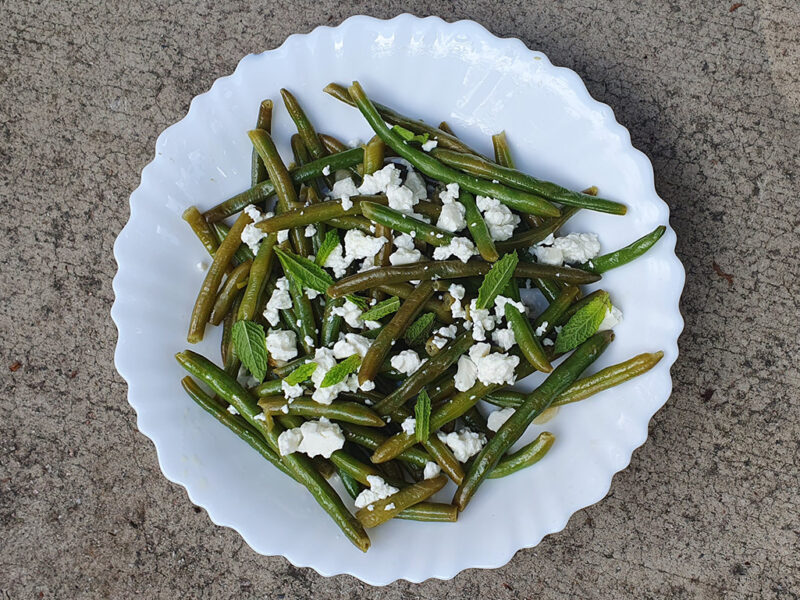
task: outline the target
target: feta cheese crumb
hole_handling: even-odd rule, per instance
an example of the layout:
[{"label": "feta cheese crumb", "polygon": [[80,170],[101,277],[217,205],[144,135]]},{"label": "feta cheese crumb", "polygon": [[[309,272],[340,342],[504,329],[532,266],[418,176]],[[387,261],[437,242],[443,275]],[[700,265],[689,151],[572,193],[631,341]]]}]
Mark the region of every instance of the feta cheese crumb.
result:
[{"label": "feta cheese crumb", "polygon": [[355,500],[355,504],[356,508],[363,508],[398,492],[398,489],[386,483],[381,477],[373,475],[368,475],[367,480],[369,484],[369,489],[362,490]]},{"label": "feta cheese crumb", "polygon": [[402,430],[405,434],[410,435],[414,435],[416,426],[416,419],[413,417],[408,417],[401,423]]},{"label": "feta cheese crumb", "polygon": [[421,145],[422,150],[426,152],[430,152],[433,149],[438,145],[438,141],[434,139],[433,140],[429,140],[425,142]]},{"label": "feta cheese crumb", "polygon": [[311,458],[320,455],[328,459],[333,452],[342,448],[344,444],[345,438],[338,424],[331,423],[325,416],[316,421],[306,421],[300,427],[287,430],[281,433],[278,439],[279,452],[284,455],[294,452],[306,453]]},{"label": "feta cheese crumb", "polygon": [[489,309],[477,309],[477,299],[473,299],[470,304],[469,309],[468,318],[472,325],[472,335],[474,340],[479,341],[485,341],[485,332],[494,330],[496,323],[495,317],[491,314]]},{"label": "feta cheese crumb", "polygon": [[423,200],[427,198],[427,189],[424,180],[417,172],[410,168],[409,167],[404,184],[407,187],[412,191],[413,197],[417,200]]},{"label": "feta cheese crumb", "polygon": [[295,332],[290,330],[270,330],[266,337],[266,342],[267,350],[274,359],[283,361],[287,361],[297,356],[297,350],[296,348],[297,340]]},{"label": "feta cheese crumb", "polygon": [[564,260],[562,251],[558,248],[538,245],[534,247],[534,253],[538,263],[556,266],[561,266]]},{"label": "feta cheese crumb", "polygon": [[457,371],[454,378],[455,388],[459,391],[466,391],[475,385],[477,378],[477,368],[475,364],[468,356],[462,355],[459,359],[457,365]]},{"label": "feta cheese crumb", "polygon": [[[375,389],[375,385],[374,381],[370,380],[367,380],[362,383],[359,384],[360,389],[363,391],[371,391]],[[369,400],[365,400],[365,403],[369,404],[370,402]]]},{"label": "feta cheese crumb", "polygon": [[335,182],[331,191],[332,197],[343,200],[359,194],[359,190],[355,185],[351,177],[347,177]]},{"label": "feta cheese crumb", "polygon": [[466,318],[466,312],[461,302],[465,295],[465,289],[463,285],[457,284],[451,284],[448,290],[448,292],[454,300],[450,307],[450,310],[453,318]]},{"label": "feta cheese crumb", "polygon": [[414,248],[410,249],[403,248],[399,248],[389,255],[389,261],[391,265],[402,265],[420,262],[422,255],[420,251]]},{"label": "feta cheese crumb", "polygon": [[396,508],[394,502],[387,504],[384,509],[384,510],[388,511],[389,510],[393,510]]},{"label": "feta cheese crumb", "polygon": [[600,243],[597,234],[593,233],[572,233],[567,236],[556,238],[553,243],[553,247],[561,250],[564,262],[569,263],[582,263],[596,257],[600,251]]},{"label": "feta cheese crumb", "polygon": [[439,193],[439,197],[443,204],[448,204],[453,202],[458,199],[460,193],[459,184],[455,183],[447,184],[445,189]]},{"label": "feta cheese crumb", "polygon": [[340,334],[339,340],[334,344],[333,349],[334,357],[339,360],[344,359],[356,354],[363,358],[372,344],[372,340],[360,335],[352,333]]},{"label": "feta cheese crumb", "polygon": [[265,422],[266,420],[266,415],[262,412],[260,412],[253,417],[253,419],[257,421],[261,421]]},{"label": "feta cheese crumb", "polygon": [[539,337],[543,336],[546,332],[549,324],[548,321],[544,321],[536,328],[534,332],[537,337]]},{"label": "feta cheese crumb", "polygon": [[504,350],[508,350],[517,343],[514,332],[510,326],[502,329],[497,329],[492,332],[492,339],[496,345]]},{"label": "feta cheese crumb", "polygon": [[453,452],[457,460],[462,463],[467,462],[469,458],[480,452],[487,440],[483,434],[476,433],[466,429],[462,429],[458,432],[453,432],[446,434],[440,431],[437,435]]},{"label": "feta cheese crumb", "polygon": [[598,331],[604,331],[612,329],[617,325],[622,322],[623,318],[622,312],[616,306],[612,306],[606,313],[603,320],[600,325]]},{"label": "feta cheese crumb", "polygon": [[389,207],[404,214],[417,217],[412,208],[418,203],[411,189],[405,186],[391,187],[386,190],[386,194]]},{"label": "feta cheese crumb", "polygon": [[342,209],[346,211],[349,210],[353,207],[353,203],[349,196],[346,196],[341,199],[341,205]]},{"label": "feta cheese crumb", "polygon": [[490,353],[490,345],[487,343],[479,343],[472,346],[469,352],[470,358],[475,364],[477,368],[477,377],[485,385],[506,383],[513,384],[516,380],[515,369],[520,360],[518,356],[510,356],[506,353]]},{"label": "feta cheese crumb", "polygon": [[423,473],[424,479],[431,479],[439,475],[441,471],[441,467],[436,463],[431,461],[427,461]]},{"label": "feta cheese crumb", "polygon": [[303,387],[299,384],[292,385],[288,384],[284,379],[281,384],[282,391],[285,398],[290,402],[296,398],[302,396],[304,391]]},{"label": "feta cheese crumb", "polygon": [[365,195],[370,195],[386,193],[388,189],[395,188],[400,186],[400,172],[394,164],[390,163],[374,173],[364,175],[362,184],[358,189],[358,193]]},{"label": "feta cheese crumb", "polygon": [[233,404],[232,406],[232,404],[227,407],[227,412],[228,412],[232,415],[238,415],[240,414]]},{"label": "feta cheese crumb", "polygon": [[465,263],[467,263],[470,257],[476,255],[477,251],[472,241],[464,237],[454,237],[449,244],[434,248],[433,258],[436,260],[445,260],[451,256],[455,256]]},{"label": "feta cheese crumb", "polygon": [[417,371],[417,370],[421,364],[420,356],[413,350],[404,350],[391,358],[390,363],[392,367],[399,372],[404,374],[409,375]]},{"label": "feta cheese crumb", "polygon": [[339,307],[334,307],[331,312],[334,315],[343,317],[349,326],[355,328],[363,328],[364,324],[363,320],[360,318],[362,313],[358,306],[352,303],[348,298],[343,305]]},{"label": "feta cheese crumb", "polygon": [[349,262],[362,259],[372,259],[382,248],[388,241],[384,236],[379,237],[369,236],[357,229],[347,230],[345,237],[345,247],[346,257]]},{"label": "feta cheese crumb", "polygon": [[340,278],[345,275],[347,269],[351,263],[352,259],[349,260],[343,256],[343,248],[341,244],[338,244],[331,252],[328,257],[327,257],[323,266],[332,269],[336,277]]},{"label": "feta cheese crumb", "polygon": [[281,433],[278,438],[278,445],[279,453],[283,456],[297,452],[303,437],[300,427],[286,430]]},{"label": "feta cheese crumb", "polygon": [[487,422],[488,428],[492,431],[497,432],[500,428],[514,413],[516,409],[509,407],[493,411],[488,415]]},{"label": "feta cheese crumb", "polygon": [[330,165],[325,165],[325,166],[322,170],[322,175],[325,176],[329,176],[331,172],[331,168]]},{"label": "feta cheese crumb", "polygon": [[313,237],[316,233],[316,229],[315,225],[311,224],[307,225],[304,231],[304,236],[308,238]]},{"label": "feta cheese crumb", "polygon": [[343,391],[356,391],[358,388],[358,380],[355,374],[349,376],[342,381],[333,385],[326,387],[320,387],[323,380],[328,371],[337,364],[333,349],[323,348],[315,349],[315,354],[312,361],[318,365],[311,376],[311,380],[316,388],[312,395],[312,400],[318,403],[328,405]]},{"label": "feta cheese crumb", "polygon": [[520,217],[516,215],[505,205],[497,199],[478,195],[476,198],[476,203],[478,207],[482,212],[491,237],[496,241],[503,241],[512,237],[515,228],[520,222]]}]

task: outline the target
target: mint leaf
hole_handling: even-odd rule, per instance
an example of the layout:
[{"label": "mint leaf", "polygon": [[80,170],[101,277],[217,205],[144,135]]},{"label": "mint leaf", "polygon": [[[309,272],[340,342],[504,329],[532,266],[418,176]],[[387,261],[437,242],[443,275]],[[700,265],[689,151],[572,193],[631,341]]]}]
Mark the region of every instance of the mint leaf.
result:
[{"label": "mint leaf", "polygon": [[397,311],[400,306],[400,301],[398,297],[393,296],[377,304],[369,310],[365,312],[361,315],[361,319],[364,320],[376,321],[384,317]]},{"label": "mint leaf", "polygon": [[564,353],[576,347],[596,333],[605,316],[607,311],[610,307],[610,301],[607,293],[603,293],[578,310],[563,327],[557,337],[554,349],[556,353]]},{"label": "mint leaf", "polygon": [[316,369],[318,364],[314,362],[309,362],[300,366],[283,379],[289,385],[296,385],[309,379]]},{"label": "mint leaf", "polygon": [[518,262],[518,257],[515,250],[514,252],[507,254],[494,264],[485,277],[479,289],[476,304],[476,308],[481,309],[485,309],[492,306],[495,299],[510,281]]},{"label": "mint leaf", "polygon": [[399,125],[392,126],[392,130],[401,137],[407,142],[418,142],[422,144],[428,141],[429,137],[429,133],[419,134],[415,134],[411,131]]},{"label": "mint leaf", "polygon": [[432,331],[435,319],[434,313],[429,312],[423,314],[412,323],[408,328],[404,336],[405,341],[411,346],[423,344],[427,339]]},{"label": "mint leaf", "polygon": [[362,312],[367,310],[369,306],[368,299],[352,294],[346,296],[346,299],[350,301],[350,302],[358,307]]},{"label": "mint leaf", "polygon": [[430,434],[431,399],[424,388],[419,393],[415,407],[415,416],[416,420],[415,429],[415,435],[418,443],[426,441]]},{"label": "mint leaf", "polygon": [[320,267],[324,266],[327,259],[336,247],[341,243],[338,232],[334,228],[327,231],[326,236],[320,245],[314,262]]},{"label": "mint leaf", "polygon": [[261,325],[252,321],[242,320],[234,323],[231,332],[234,348],[242,363],[259,382],[263,381],[266,374],[268,357],[265,332]]},{"label": "mint leaf", "polygon": [[329,387],[341,382],[349,375],[357,370],[361,363],[361,356],[354,354],[331,368],[325,375],[320,385],[321,388]]},{"label": "mint leaf", "polygon": [[328,286],[333,285],[333,280],[330,275],[319,266],[313,262],[306,258],[280,249],[281,248],[275,247],[275,253],[277,254],[286,275],[297,289],[302,290],[310,288],[322,293],[326,293]]}]

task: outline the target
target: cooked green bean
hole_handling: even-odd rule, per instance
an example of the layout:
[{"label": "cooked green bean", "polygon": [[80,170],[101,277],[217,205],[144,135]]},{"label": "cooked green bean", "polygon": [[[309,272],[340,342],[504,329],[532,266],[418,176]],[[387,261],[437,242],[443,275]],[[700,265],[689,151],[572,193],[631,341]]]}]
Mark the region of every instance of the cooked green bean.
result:
[{"label": "cooked green bean", "polygon": [[519,450],[500,459],[497,464],[490,472],[487,477],[491,479],[502,478],[534,464],[543,458],[552,446],[555,440],[555,436],[548,432],[543,432],[538,435],[536,439]]},{"label": "cooked green bean", "polygon": [[381,169],[384,163],[385,149],[385,145],[382,139],[375,135],[366,145],[364,149],[364,174],[371,174]]},{"label": "cooked green bean", "polygon": [[246,284],[251,268],[253,261],[249,260],[240,264],[231,272],[222,288],[219,292],[213,307],[209,318],[209,322],[214,325],[219,325],[230,310],[236,297]]},{"label": "cooked green bean", "polygon": [[[328,296],[339,297],[374,287],[405,282],[412,280],[451,279],[476,276],[485,276],[493,265],[484,261],[471,261],[465,264],[459,260],[449,260],[378,268],[344,277],[336,282],[328,288]],[[574,284],[588,284],[599,280],[599,276],[578,269],[534,263],[518,262],[514,273],[515,277],[528,278],[541,277]]]},{"label": "cooked green bean", "polygon": [[500,258],[497,249],[486,224],[477,206],[474,196],[470,193],[466,191],[461,191],[459,195],[459,201],[465,208],[465,217],[468,229],[482,258],[488,262],[495,262]]},{"label": "cooked green bean", "polygon": [[274,258],[274,248],[277,242],[277,235],[270,235],[261,241],[258,252],[252,264],[248,281],[237,316],[238,320],[251,320],[255,317],[264,297],[267,283],[271,274]]},{"label": "cooked green bean", "polygon": [[191,315],[187,340],[191,343],[197,343],[203,339],[206,326],[214,306],[217,292],[224,274],[235,252],[241,244],[241,234],[244,228],[251,220],[247,214],[242,213],[231,229],[229,234],[221,244],[215,253],[212,263],[209,268],[197,298]]},{"label": "cooked green bean", "polygon": [[536,288],[540,290],[547,301],[552,302],[556,299],[563,288],[559,283],[551,279],[535,277],[532,280]]},{"label": "cooked green bean", "polygon": [[[343,169],[357,165],[363,161],[363,148],[353,148],[337,154],[332,154],[302,166],[298,166],[290,171],[292,182],[296,185],[307,182],[322,175],[323,170],[327,167],[332,171]],[[276,192],[273,181],[266,180],[244,191],[213,207],[204,213],[204,216],[209,223],[214,223],[234,214],[249,205],[265,201]]]},{"label": "cooked green bean", "polygon": [[[255,419],[261,412],[252,396],[232,377],[203,357],[189,350],[175,355],[179,362],[185,369],[208,385],[216,393],[235,407],[244,418],[263,435],[275,452],[279,446],[277,441],[282,429],[277,423],[269,430],[265,422]],[[281,459],[299,481],[309,490],[320,505],[332,518],[345,534],[359,549],[366,552],[370,544],[369,539],[362,527],[351,515],[340,498],[324,478],[317,471],[308,457],[298,453],[291,453]]]},{"label": "cooked green bean", "polygon": [[[434,298],[429,298],[424,305],[426,311],[434,312],[436,318],[446,324],[451,324],[453,321],[452,315],[448,307],[446,307],[442,301]],[[392,296],[398,296],[399,298],[406,299],[412,294],[415,288],[410,284],[397,282],[399,283],[376,285],[375,287],[381,291]]]},{"label": "cooked green bean", "polygon": [[444,246],[449,244],[455,236],[451,233],[393,209],[373,202],[361,202],[359,206],[363,215],[374,222],[387,227],[410,235],[433,246]]},{"label": "cooked green bean", "polygon": [[[388,414],[393,410],[401,406],[420,391],[424,386],[438,377],[448,368],[458,360],[461,355],[468,350],[473,343],[471,332],[464,331],[451,341],[437,354],[423,364],[396,389],[373,407],[375,411],[382,415]],[[431,431],[436,430],[431,423]]]},{"label": "cooked green bean", "polygon": [[477,156],[458,152],[442,148],[436,148],[430,152],[438,160],[452,168],[460,170],[470,175],[500,182],[513,188],[526,191],[539,197],[566,205],[607,213],[619,215],[624,215],[627,210],[626,206],[620,203],[579,192],[572,191],[550,182],[540,180],[512,168],[504,167]]},{"label": "cooked green bean", "polygon": [[209,254],[212,258],[219,245],[219,243],[211,227],[199,211],[196,206],[190,206],[183,212],[182,217],[190,226]]},{"label": "cooked green bean", "polygon": [[354,499],[357,497],[361,490],[361,487],[357,480],[351,476],[343,470],[337,468],[337,472],[347,493]]},{"label": "cooked green bean", "polygon": [[580,293],[579,288],[570,285],[565,287],[559,291],[558,296],[552,300],[547,308],[534,320],[533,327],[538,338],[542,338],[551,332],[554,328],[561,320],[564,314],[576,300]]},{"label": "cooked green bean", "polygon": [[464,472],[460,464],[447,445],[443,442],[434,434],[421,444],[446,475],[458,485],[463,480]]},{"label": "cooked green bean", "polygon": [[452,129],[446,121],[441,121],[438,128],[442,131],[450,135],[455,135]]},{"label": "cooked green bean", "polygon": [[420,284],[407,300],[403,302],[399,309],[392,317],[391,321],[383,327],[379,335],[371,345],[364,356],[358,372],[359,385],[373,380],[392,347],[424,307],[425,301],[433,295],[433,285],[428,281]]},{"label": "cooked green bean", "polygon": [[458,510],[454,506],[450,504],[430,502],[420,502],[405,509],[396,515],[394,518],[419,521],[438,522],[456,522],[458,517]]},{"label": "cooked green bean", "polygon": [[298,398],[289,402],[282,396],[260,398],[258,403],[265,414],[276,415],[286,414],[314,418],[324,417],[333,420],[346,422],[371,427],[382,427],[386,424],[374,411],[357,403],[342,401],[335,401],[328,405],[321,404],[312,400]]},{"label": "cooked green bean", "polygon": [[501,166],[513,169],[515,167],[512,155],[507,140],[505,130],[492,136],[493,147],[495,160],[496,163]]},{"label": "cooked green bean", "polygon": [[301,345],[307,354],[312,354],[317,345],[317,326],[311,302],[304,290],[294,284],[290,280],[289,291],[296,317],[295,324],[299,331],[298,336],[298,341]]},{"label": "cooked green bean", "polygon": [[612,269],[628,263],[642,255],[648,250],[662,237],[666,230],[666,226],[660,226],[651,232],[633,242],[627,246],[611,253],[599,256],[579,266],[589,271],[600,274]]},{"label": "cooked green bean", "polygon": [[[319,134],[320,141],[322,142],[324,147],[329,154],[334,154],[344,152],[348,150],[348,146],[333,136],[325,134]],[[332,170],[336,170],[332,166]]]},{"label": "cooked green bean", "polygon": [[[440,128],[438,129],[428,125],[421,121],[406,117],[381,104],[374,104],[382,118],[393,125],[398,125],[419,134],[428,133],[431,138],[436,140],[440,146],[464,152],[478,154],[453,135],[448,133]],[[349,93],[347,87],[332,83],[322,90],[335,98],[352,106],[357,106]]]},{"label": "cooked green bean", "polygon": [[[237,265],[248,260],[253,260],[254,256],[249,247],[245,244],[240,244],[231,261],[231,265]],[[224,223],[220,222],[215,222],[212,227],[220,245],[225,240],[229,233],[231,228]]]},{"label": "cooked green bean", "polygon": [[559,216],[559,209],[539,196],[488,181],[453,169],[443,164],[428,153],[408,145],[395,131],[389,129],[357,81],[348,90],[359,109],[375,132],[382,138],[387,145],[427,176],[450,183],[456,183],[469,192],[495,198],[508,206],[522,212],[528,212],[545,216]]},{"label": "cooked green bean", "polygon": [[356,518],[367,528],[375,527],[398,515],[401,511],[430,497],[442,488],[448,480],[443,474],[438,476],[410,485],[387,497],[356,511]]},{"label": "cooked green bean", "polygon": [[[386,441],[386,436],[375,429],[342,422],[340,426],[347,440],[369,450],[373,450],[378,447]],[[396,455],[397,459],[408,464],[420,469],[424,469],[425,465],[432,460],[430,456],[418,448],[409,448],[409,449]]]},{"label": "cooked green bean", "polygon": [[491,438],[494,434],[494,432],[488,428],[488,425],[486,420],[481,414],[475,406],[473,406],[462,415],[461,419],[471,431],[484,434],[487,438]]},{"label": "cooked green bean", "polygon": [[323,145],[313,126],[297,100],[288,90],[282,88],[280,92],[287,110],[295,125],[306,147],[315,159],[323,158],[327,153]]},{"label": "cooked green bean", "polygon": [[535,417],[548,408],[556,397],[563,391],[595,360],[599,357],[614,337],[612,331],[605,331],[596,334],[576,348],[547,378],[539,387],[528,395],[525,401],[500,428],[474,460],[467,474],[454,495],[453,504],[463,511],[479,486],[494,468],[505,453],[521,436]]},{"label": "cooked green bean", "polygon": [[[265,99],[260,103],[258,116],[256,124],[256,129],[261,129],[266,131],[271,134],[271,128],[273,107],[273,103],[271,99]],[[257,151],[253,148],[251,163],[251,185],[255,186],[268,178],[268,174],[263,162]]]},{"label": "cooked green bean", "polygon": [[519,311],[520,310],[510,303],[506,303],[504,307],[505,316],[515,336],[516,342],[519,347],[522,354],[531,365],[538,370],[547,373],[551,372],[553,368],[549,361],[541,344],[535,334],[531,323],[526,316]]},{"label": "cooked green bean", "polygon": [[387,199],[383,196],[354,196],[349,198],[350,208],[344,208],[341,200],[332,200],[308,206],[302,206],[259,222],[256,227],[266,232],[276,232],[281,230],[329,221],[332,218],[357,215],[361,215],[361,206],[365,203],[386,203]]},{"label": "cooked green bean", "polygon": [[[233,306],[223,320],[223,327],[220,345],[220,354],[223,366],[227,372],[229,366],[235,361],[235,353],[231,339],[232,331],[232,327],[236,320],[236,316],[243,297],[244,292],[240,292],[234,300]],[[236,367],[238,371],[238,363]]]}]

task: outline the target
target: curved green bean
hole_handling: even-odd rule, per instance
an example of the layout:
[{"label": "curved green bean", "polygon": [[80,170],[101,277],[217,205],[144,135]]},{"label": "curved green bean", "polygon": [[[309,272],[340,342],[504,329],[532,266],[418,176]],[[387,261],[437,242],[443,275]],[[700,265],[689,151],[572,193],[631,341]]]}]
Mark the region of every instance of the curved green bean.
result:
[{"label": "curved green bean", "polygon": [[219,292],[213,307],[208,321],[215,326],[219,325],[230,310],[236,297],[245,285],[249,276],[253,260],[249,260],[240,264],[231,272],[222,288]]},{"label": "curved green bean", "polygon": [[270,235],[261,241],[258,252],[252,263],[247,284],[237,316],[237,320],[252,320],[257,315],[257,310],[262,303],[266,290],[266,286],[271,274],[274,261],[274,248],[277,243],[277,235]]},{"label": "curved green bean", "polygon": [[555,440],[555,436],[548,432],[543,432],[538,435],[536,439],[519,450],[500,459],[497,464],[487,476],[491,479],[502,478],[534,464],[543,458],[552,446]]},{"label": "curved green bean", "polygon": [[498,251],[487,226],[477,206],[474,196],[470,193],[466,191],[461,191],[459,195],[459,201],[465,208],[465,217],[468,229],[482,258],[488,262],[496,262],[499,258]]},{"label": "curved green bean", "polygon": [[424,480],[408,486],[385,498],[377,501],[357,511],[355,516],[365,527],[370,528],[377,526],[396,516],[405,509],[429,498],[443,487],[448,479],[443,475],[439,475],[433,478]]},{"label": "curved green bean", "polygon": [[628,263],[642,255],[648,250],[662,237],[666,230],[666,226],[658,226],[656,229],[621,249],[604,255],[599,256],[587,262],[580,265],[579,267],[595,273],[601,274],[609,270],[623,265]]},{"label": "curved green bean", "polygon": [[327,154],[327,153],[318,135],[310,121],[297,100],[287,89],[283,88],[280,91],[286,108],[296,127],[307,149],[315,159],[321,158]]},{"label": "curved green bean", "polygon": [[[374,428],[370,428],[347,423],[341,423],[340,426],[347,440],[369,450],[374,450],[386,441],[387,437],[379,431]],[[410,448],[405,451],[398,454],[394,457],[401,461],[419,469],[424,469],[427,463],[432,460],[430,456],[418,448]]]},{"label": "curved green bean", "polygon": [[428,439],[421,443],[421,444],[446,475],[457,484],[460,484],[464,476],[464,472],[461,465],[450,450],[449,447],[433,433]]},{"label": "curved green bean", "polygon": [[190,206],[182,213],[182,217],[190,226],[209,254],[212,258],[219,245],[219,242],[211,227],[199,211],[196,206]]},{"label": "curved green bean", "polygon": [[[435,298],[431,298],[426,301],[424,306],[426,311],[434,312],[436,318],[446,324],[453,324],[453,318],[449,308],[445,306],[444,302]],[[407,299],[413,292],[415,287],[410,284],[397,282],[399,283],[376,285],[375,287],[381,291],[392,296],[396,296],[403,299]]]}]

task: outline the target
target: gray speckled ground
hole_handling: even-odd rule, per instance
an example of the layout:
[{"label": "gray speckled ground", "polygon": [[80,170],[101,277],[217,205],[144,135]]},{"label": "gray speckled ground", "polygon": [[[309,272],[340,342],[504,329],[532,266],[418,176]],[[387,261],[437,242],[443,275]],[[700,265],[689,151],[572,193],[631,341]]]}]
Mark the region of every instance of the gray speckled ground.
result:
[{"label": "gray speckled ground", "polygon": [[125,401],[126,387],[112,366],[115,330],[110,319],[113,239],[128,217],[127,198],[152,154],[157,133],[184,115],[190,99],[233,70],[241,55],[277,46],[287,34],[337,22],[352,13],[392,16],[383,3],[367,2],[19,2],[0,3],[0,413],[0,598],[334,598],[347,597],[406,598],[797,598],[800,593],[799,519],[797,505],[800,374],[798,314],[800,231],[797,172],[800,161],[800,10],[795,0],[754,1],[643,0],[639,2],[580,0],[489,2],[410,1],[403,6],[418,13],[478,20],[498,35],[513,35],[581,74],[594,97],[611,105],[638,147],[653,159],[658,191],[669,204],[688,278],[682,306],[686,321],[672,400],[652,419],[650,437],[601,503],[575,514],[567,528],[495,571],[466,570],[451,581],[371,588],[350,577],[327,578],[251,552],[235,532],[214,526],[179,487],[161,477],[152,444],[137,432],[134,414]]}]

